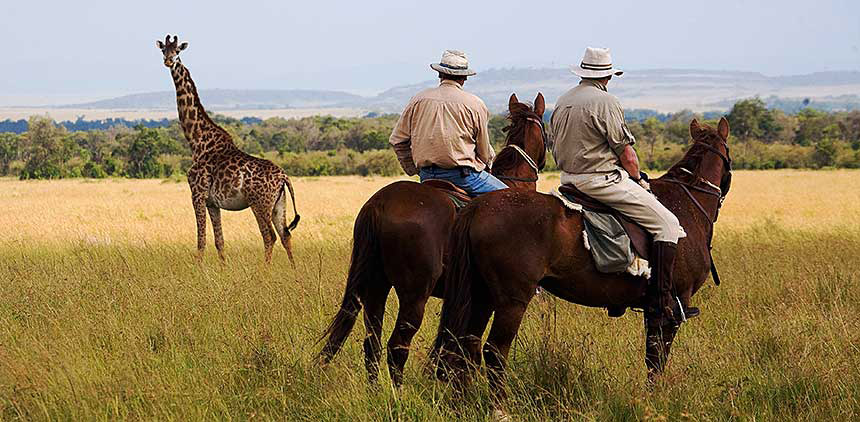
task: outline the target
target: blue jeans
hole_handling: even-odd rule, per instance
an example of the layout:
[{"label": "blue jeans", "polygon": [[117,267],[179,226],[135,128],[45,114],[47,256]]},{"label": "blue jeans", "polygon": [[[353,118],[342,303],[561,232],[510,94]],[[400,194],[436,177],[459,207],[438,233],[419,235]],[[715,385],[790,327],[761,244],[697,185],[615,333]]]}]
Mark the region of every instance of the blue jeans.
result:
[{"label": "blue jeans", "polygon": [[474,196],[490,192],[507,188],[508,186],[487,171],[483,171],[479,172],[473,169],[465,167],[450,169],[445,169],[435,166],[420,168],[419,175],[422,182],[429,179],[440,179],[448,181],[466,191],[469,195]]}]

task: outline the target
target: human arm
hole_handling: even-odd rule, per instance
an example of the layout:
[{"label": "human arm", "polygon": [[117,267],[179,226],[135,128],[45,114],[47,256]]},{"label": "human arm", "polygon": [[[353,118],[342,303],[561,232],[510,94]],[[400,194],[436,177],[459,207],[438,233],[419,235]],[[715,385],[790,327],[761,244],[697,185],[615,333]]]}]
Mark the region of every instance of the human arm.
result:
[{"label": "human arm", "polygon": [[609,108],[605,122],[607,141],[614,152],[618,156],[621,167],[629,174],[630,178],[645,189],[650,191],[650,186],[647,179],[641,171],[637,154],[633,146],[635,139],[626,124],[620,104],[616,103]]},{"label": "human arm", "polygon": [[390,136],[389,142],[393,147],[402,168],[406,174],[411,176],[418,174],[418,170],[415,164],[412,156],[411,139],[411,119],[413,111],[413,105],[411,102],[401,115]]},{"label": "human arm", "polygon": [[478,159],[489,167],[495,157],[495,153],[489,141],[489,131],[488,127],[489,117],[489,113],[485,106],[478,111],[477,127],[475,136],[476,148],[476,155]]}]

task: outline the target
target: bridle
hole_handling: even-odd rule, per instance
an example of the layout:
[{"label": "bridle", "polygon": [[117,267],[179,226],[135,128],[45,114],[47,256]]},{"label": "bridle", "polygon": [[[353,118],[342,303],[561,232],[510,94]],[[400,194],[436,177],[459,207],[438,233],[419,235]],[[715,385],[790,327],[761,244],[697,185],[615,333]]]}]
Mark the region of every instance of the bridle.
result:
[{"label": "bridle", "polygon": [[[716,285],[720,285],[720,279],[711,254],[713,235],[713,227],[718,218],[721,207],[731,186],[732,162],[728,154],[729,148],[725,140],[718,136],[722,146],[725,148],[726,153],[724,153],[717,148],[705,142],[694,140],[694,146],[702,147],[715,154],[720,158],[723,164],[723,170],[722,177],[725,181],[725,187],[721,179],[721,186],[717,186],[704,178],[699,173],[698,166],[695,174],[688,169],[682,167],[679,169],[694,177],[694,183],[686,182],[671,177],[661,178],[659,180],[676,184],[680,186],[691,201],[696,207],[705,217],[710,224],[708,234],[708,252],[711,263],[711,270],[712,276]],[[710,215],[701,203],[693,194],[691,190],[717,197],[718,201],[717,208],[713,216]]]},{"label": "bridle", "polygon": [[[507,144],[500,152],[510,148],[517,152],[525,161],[534,172],[536,176],[529,178],[523,178],[511,176],[500,175],[496,175],[497,178],[501,180],[505,180],[530,183],[536,183],[539,179],[539,172],[543,166],[536,163],[534,159],[527,154],[520,146],[513,144]],[[536,117],[528,116],[525,120],[536,124],[540,127],[543,145],[542,148],[546,149],[547,140],[547,136],[544,124],[542,120]]]}]

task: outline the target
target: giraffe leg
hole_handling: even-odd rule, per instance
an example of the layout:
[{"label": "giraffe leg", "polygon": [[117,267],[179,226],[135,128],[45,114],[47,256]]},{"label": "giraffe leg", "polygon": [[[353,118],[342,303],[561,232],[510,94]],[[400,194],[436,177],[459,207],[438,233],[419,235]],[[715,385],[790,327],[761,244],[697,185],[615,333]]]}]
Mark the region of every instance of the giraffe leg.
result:
[{"label": "giraffe leg", "polygon": [[255,216],[264,241],[265,255],[265,261],[267,264],[271,262],[272,253],[275,240],[276,240],[276,236],[272,227],[271,218],[270,207],[257,206],[253,206],[252,209]]},{"label": "giraffe leg", "polygon": [[292,251],[291,238],[291,234],[286,222],[286,214],[285,195],[281,194],[279,198],[276,202],[272,211],[272,221],[275,227],[275,230],[280,238],[281,242],[287,253],[293,269],[297,268],[296,267]]},{"label": "giraffe leg", "polygon": [[215,244],[219,257],[223,263],[226,259],[224,253],[224,247],[223,234],[222,230],[220,209],[216,207],[207,207],[211,222],[212,222],[214,235]]},{"label": "giraffe leg", "polygon": [[197,260],[202,261],[206,244],[206,211],[205,200],[198,200],[196,197],[193,201],[193,205],[197,224]]}]

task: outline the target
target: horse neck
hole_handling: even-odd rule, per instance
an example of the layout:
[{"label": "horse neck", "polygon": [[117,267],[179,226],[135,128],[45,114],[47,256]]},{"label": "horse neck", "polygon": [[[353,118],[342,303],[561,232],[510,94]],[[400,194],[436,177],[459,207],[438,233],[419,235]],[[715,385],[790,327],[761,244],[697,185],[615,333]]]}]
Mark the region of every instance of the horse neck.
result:
[{"label": "horse neck", "polygon": [[[214,123],[209,117],[202,105],[195,85],[187,69],[177,57],[175,65],[171,68],[171,73],[176,89],[177,107],[180,123],[187,141],[188,141],[194,157],[201,155],[205,151],[210,151],[222,144],[235,145],[225,131]],[[218,132],[222,136],[209,136],[204,144],[201,134],[207,132]]]}]

